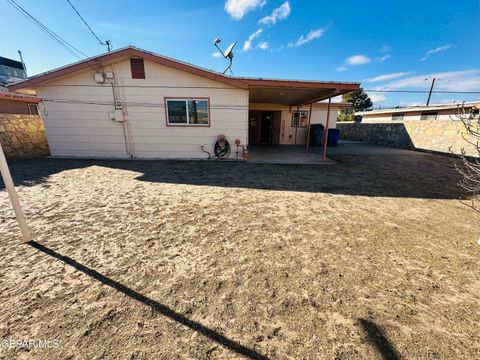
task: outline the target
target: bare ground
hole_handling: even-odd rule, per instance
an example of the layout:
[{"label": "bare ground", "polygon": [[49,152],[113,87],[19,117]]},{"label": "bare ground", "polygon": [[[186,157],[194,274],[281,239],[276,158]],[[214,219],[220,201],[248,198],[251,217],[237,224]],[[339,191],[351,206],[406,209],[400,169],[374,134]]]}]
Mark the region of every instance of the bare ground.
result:
[{"label": "bare ground", "polygon": [[[35,241],[23,245],[4,187],[0,184],[0,317],[1,359],[195,359],[244,358],[301,359],[480,359],[480,277],[479,214],[458,202],[457,176],[451,158],[431,155],[413,156],[336,157],[337,164],[324,166],[290,166],[229,163],[86,161],[42,159],[12,163],[12,170],[25,211],[35,235]],[[5,339],[57,340],[50,349],[20,346],[5,347]]]}]

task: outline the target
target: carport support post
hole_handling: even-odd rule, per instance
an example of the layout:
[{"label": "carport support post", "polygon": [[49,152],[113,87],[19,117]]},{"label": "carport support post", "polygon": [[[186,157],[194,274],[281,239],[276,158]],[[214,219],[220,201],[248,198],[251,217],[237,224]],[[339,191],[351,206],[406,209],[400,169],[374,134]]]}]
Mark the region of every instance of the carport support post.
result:
[{"label": "carport support post", "polygon": [[2,147],[0,143],[0,172],[2,176],[3,180],[11,201],[21,232],[24,241],[32,240],[31,237],[31,233],[26,222],[26,220],[22,211],[20,203],[14,185]]},{"label": "carport support post", "polygon": [[[297,142],[297,137],[298,125],[300,117],[299,110],[299,105],[297,105],[297,116],[295,129],[294,144],[294,148],[296,148]],[[294,117],[295,119],[295,116]]]},{"label": "carport support post", "polygon": [[305,149],[305,153],[308,153],[309,146],[310,132],[311,119],[312,111],[312,102],[310,103],[309,112],[308,121],[307,132],[307,136]]},{"label": "carport support post", "polygon": [[331,103],[331,96],[330,96],[328,101],[327,112],[326,124],[325,131],[324,142],[323,157],[323,161],[327,160],[326,159],[327,145],[328,138],[329,124],[330,111]]}]

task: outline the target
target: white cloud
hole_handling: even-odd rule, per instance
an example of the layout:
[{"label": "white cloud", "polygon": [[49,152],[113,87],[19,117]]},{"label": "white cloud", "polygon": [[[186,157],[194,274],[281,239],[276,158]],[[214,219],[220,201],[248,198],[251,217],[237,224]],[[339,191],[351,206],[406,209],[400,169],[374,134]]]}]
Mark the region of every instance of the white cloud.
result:
[{"label": "white cloud", "polygon": [[374,78],[365,79],[364,82],[372,83],[377,82],[387,81],[401,78],[406,76],[410,73],[408,72],[399,72],[395,73],[392,73],[380,75],[373,77]]},{"label": "white cloud", "polygon": [[385,89],[392,90],[397,90],[407,88],[421,88],[428,89],[431,83],[430,79],[434,77],[437,79],[434,90],[453,91],[480,91],[480,69],[468,69],[470,70],[455,71],[435,73],[419,75],[409,77],[391,82],[386,84]]},{"label": "white cloud", "polygon": [[240,20],[248,11],[254,10],[263,6],[266,4],[266,0],[227,0],[225,4],[225,10],[230,16],[236,20]]},{"label": "white cloud", "polygon": [[383,62],[391,58],[391,55],[389,54],[387,54],[381,57],[375,58],[375,61],[378,62]]},{"label": "white cloud", "polygon": [[248,40],[245,41],[243,46],[242,51],[247,51],[252,49],[252,41],[257,37],[263,32],[263,29],[259,29],[249,36]]},{"label": "white cloud", "polygon": [[354,66],[366,64],[371,62],[371,59],[368,57],[364,55],[353,55],[346,59],[345,63],[350,66]]},{"label": "white cloud", "polygon": [[275,9],[274,10],[271,15],[263,17],[263,18],[259,20],[259,24],[260,23],[268,25],[274,25],[277,21],[286,19],[289,15],[291,11],[290,5],[288,1],[286,1],[279,7]]},{"label": "white cloud", "polygon": [[345,60],[343,64],[336,68],[337,71],[344,71],[348,70],[349,67],[354,66],[363,65],[371,62],[372,60],[368,56],[364,55],[354,55],[349,57]]},{"label": "white cloud", "polygon": [[325,31],[325,29],[315,29],[317,30],[312,30],[306,35],[301,35],[299,39],[294,43],[290,43],[289,42],[288,47],[294,47],[301,46],[314,40],[321,37]]},{"label": "white cloud", "polygon": [[221,58],[223,55],[218,51],[215,52],[211,55],[215,58]]},{"label": "white cloud", "polygon": [[381,53],[389,53],[391,51],[391,47],[387,45],[385,45],[381,47],[378,51]]},{"label": "white cloud", "polygon": [[369,97],[373,103],[376,103],[385,101],[388,98],[385,95],[381,94],[368,94]]},{"label": "white cloud", "polygon": [[444,45],[431,50],[427,51],[426,55],[420,59],[420,61],[424,61],[427,59],[432,55],[436,53],[448,50],[453,45],[449,44],[448,45]]},{"label": "white cloud", "polygon": [[268,42],[264,41],[265,42],[261,42],[257,44],[257,48],[259,48],[263,50],[267,50],[269,47],[269,46]]}]

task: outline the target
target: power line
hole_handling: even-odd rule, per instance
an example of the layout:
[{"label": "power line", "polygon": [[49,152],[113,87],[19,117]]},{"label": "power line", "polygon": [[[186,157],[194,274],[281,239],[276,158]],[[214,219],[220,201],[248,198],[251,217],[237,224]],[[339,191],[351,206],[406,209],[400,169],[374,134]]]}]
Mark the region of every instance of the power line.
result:
[{"label": "power line", "polygon": [[[27,17],[30,20],[46,34],[65,49],[76,58],[81,61],[86,61],[89,65],[89,67],[95,70],[102,65],[97,61],[88,58],[90,57],[68,42],[45,25],[37,19],[35,17],[13,0],[6,0],[10,4],[23,15]],[[81,56],[77,55],[80,54]]]},{"label": "power line", "polygon": [[[171,88],[194,89],[213,89],[232,90],[232,87],[225,87],[217,86],[219,87],[211,86],[190,86],[156,85],[116,85],[117,88]],[[63,87],[77,87],[98,88],[110,88],[110,85],[104,85],[82,84],[39,84],[38,87],[56,87],[54,86]]]},{"label": "power line", "polygon": [[[111,107],[116,105],[113,101],[89,100],[73,99],[51,98],[42,98],[43,102],[60,103],[66,104],[87,105],[107,106]],[[127,108],[131,107],[142,108],[152,108],[165,109],[166,107],[164,103],[136,102],[132,102],[126,101],[121,104]],[[229,110],[244,111],[249,109],[249,106],[245,105],[223,104],[209,104],[208,108],[212,110]],[[312,109],[312,112],[324,112],[326,109]],[[69,112],[78,112],[78,109],[73,111],[66,111]],[[302,109],[303,112],[308,110]]]},{"label": "power line", "polygon": [[110,40],[108,40],[105,42],[104,42],[99,38],[86,21],[81,15],[74,5],[72,4],[70,0],[66,0],[76,13],[88,29],[101,45],[106,46],[109,52],[111,49],[111,45]]},{"label": "power line", "polygon": [[[72,104],[86,104],[90,105],[111,106],[115,105],[113,101],[100,101],[90,100],[72,99],[50,98],[43,98],[43,102],[52,102]],[[146,107],[165,108],[165,103],[134,102],[122,102],[123,105],[127,107]],[[239,110],[245,110],[249,107],[245,105],[221,104],[211,105],[209,107],[210,109]]]},{"label": "power line", "polygon": [[[116,85],[116,87],[121,88],[170,88],[193,89],[232,89],[227,87],[201,86],[195,86],[161,85]],[[35,86],[42,87],[89,87],[106,88],[111,86],[105,85],[83,84],[41,84]],[[429,90],[383,90],[365,89],[365,91],[370,92],[376,92],[399,93],[429,93]],[[480,94],[480,91],[449,91],[435,90],[431,93],[446,94]],[[289,89],[292,90],[304,91],[304,89]]]},{"label": "power line", "polygon": [[13,0],[6,0],[11,5],[18,11],[25,16],[30,20],[46,34],[69,52],[75,57],[80,60],[84,59],[77,54],[81,54],[84,57],[88,57],[87,55],[75,47],[53,31],[45,25],[32,15],[26,10]]},{"label": "power line", "polygon": [[[389,90],[369,89],[365,89],[366,92],[375,92],[396,93],[428,93],[431,91],[427,90]],[[446,91],[439,90],[435,90],[431,92],[433,93],[437,93],[442,94],[442,93],[447,94],[480,94],[480,91],[450,91],[444,90]]]}]

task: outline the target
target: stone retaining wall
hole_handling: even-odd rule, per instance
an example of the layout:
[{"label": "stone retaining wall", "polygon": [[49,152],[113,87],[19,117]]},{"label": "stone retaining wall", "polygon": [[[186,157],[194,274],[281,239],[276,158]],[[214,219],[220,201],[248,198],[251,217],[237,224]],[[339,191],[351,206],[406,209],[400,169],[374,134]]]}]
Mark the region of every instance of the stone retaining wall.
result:
[{"label": "stone retaining wall", "polygon": [[393,147],[409,149],[414,149],[448,153],[460,154],[463,148],[468,156],[479,156],[478,152],[475,147],[466,141],[462,136],[467,136],[465,128],[461,121],[453,120],[409,120],[411,121],[378,123],[342,122],[338,122],[336,127],[340,129],[340,138],[346,140],[352,140]]},{"label": "stone retaining wall", "polygon": [[29,158],[45,156],[49,155],[49,150],[43,122],[39,115],[13,114],[0,114],[0,142],[7,158]]}]

